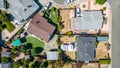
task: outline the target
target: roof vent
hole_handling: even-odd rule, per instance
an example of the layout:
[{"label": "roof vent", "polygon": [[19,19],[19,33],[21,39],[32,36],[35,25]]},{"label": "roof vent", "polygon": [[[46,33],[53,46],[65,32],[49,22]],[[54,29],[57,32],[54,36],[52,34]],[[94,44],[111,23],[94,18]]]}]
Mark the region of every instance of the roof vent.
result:
[{"label": "roof vent", "polygon": [[24,11],[27,11],[27,9],[24,9]]},{"label": "roof vent", "polygon": [[41,21],[37,21],[36,24],[37,24]]},{"label": "roof vent", "polygon": [[29,8],[33,6],[31,5],[26,6]]}]

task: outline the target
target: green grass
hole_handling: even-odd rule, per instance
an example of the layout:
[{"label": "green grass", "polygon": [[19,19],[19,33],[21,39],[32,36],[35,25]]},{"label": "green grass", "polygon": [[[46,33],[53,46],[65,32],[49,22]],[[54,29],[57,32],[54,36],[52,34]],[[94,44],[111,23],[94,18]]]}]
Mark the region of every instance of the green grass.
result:
[{"label": "green grass", "polygon": [[15,28],[15,26],[10,22],[6,22],[7,29],[6,27],[6,29],[10,32],[12,32]]},{"label": "green grass", "polygon": [[101,64],[110,64],[110,59],[100,59],[99,62]]},{"label": "green grass", "polygon": [[56,10],[51,10],[50,14],[51,14],[50,20],[51,19],[53,23],[58,24],[58,9],[54,7],[53,7],[50,9],[54,8]]},{"label": "green grass", "polygon": [[44,49],[44,44],[45,46],[44,42],[41,41],[34,37],[28,36],[30,37],[26,37],[26,41],[25,44],[30,43],[32,44],[32,48],[41,47]]}]

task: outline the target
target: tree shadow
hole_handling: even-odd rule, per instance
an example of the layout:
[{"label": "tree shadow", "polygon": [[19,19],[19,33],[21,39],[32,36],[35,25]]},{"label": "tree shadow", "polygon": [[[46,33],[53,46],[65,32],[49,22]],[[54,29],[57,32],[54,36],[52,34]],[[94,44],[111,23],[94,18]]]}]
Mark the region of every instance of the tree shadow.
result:
[{"label": "tree shadow", "polygon": [[24,37],[20,39],[21,43],[22,43],[26,42],[26,38]]},{"label": "tree shadow", "polygon": [[27,48],[32,49],[32,43],[27,43]]},{"label": "tree shadow", "polygon": [[37,47],[35,48],[36,52],[36,53],[40,53],[44,50],[43,49],[42,47]]},{"label": "tree shadow", "polygon": [[49,51],[58,51],[58,49],[52,49]]}]

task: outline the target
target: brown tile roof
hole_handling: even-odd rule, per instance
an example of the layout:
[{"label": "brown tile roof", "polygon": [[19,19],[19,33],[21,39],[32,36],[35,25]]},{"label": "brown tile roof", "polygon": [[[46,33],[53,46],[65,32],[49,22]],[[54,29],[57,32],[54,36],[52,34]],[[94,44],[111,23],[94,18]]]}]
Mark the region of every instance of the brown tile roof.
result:
[{"label": "brown tile roof", "polygon": [[29,30],[27,31],[35,35],[41,39],[47,42],[48,42],[55,29],[55,26],[52,25],[48,22],[47,21],[45,18],[43,18],[39,13],[35,15],[29,25],[27,30]]}]

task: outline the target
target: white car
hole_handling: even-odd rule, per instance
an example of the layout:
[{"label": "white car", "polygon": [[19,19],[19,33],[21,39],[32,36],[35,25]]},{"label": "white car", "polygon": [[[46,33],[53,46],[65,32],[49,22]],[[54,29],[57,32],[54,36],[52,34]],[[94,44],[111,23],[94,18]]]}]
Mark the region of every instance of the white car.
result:
[{"label": "white car", "polygon": [[80,8],[76,8],[76,16],[79,17],[81,12],[80,13]]},{"label": "white car", "polygon": [[65,2],[65,6],[66,5],[74,1],[75,0],[65,0],[64,4]]},{"label": "white car", "polygon": [[45,10],[49,9],[52,4],[51,2],[48,2],[45,7]]}]

